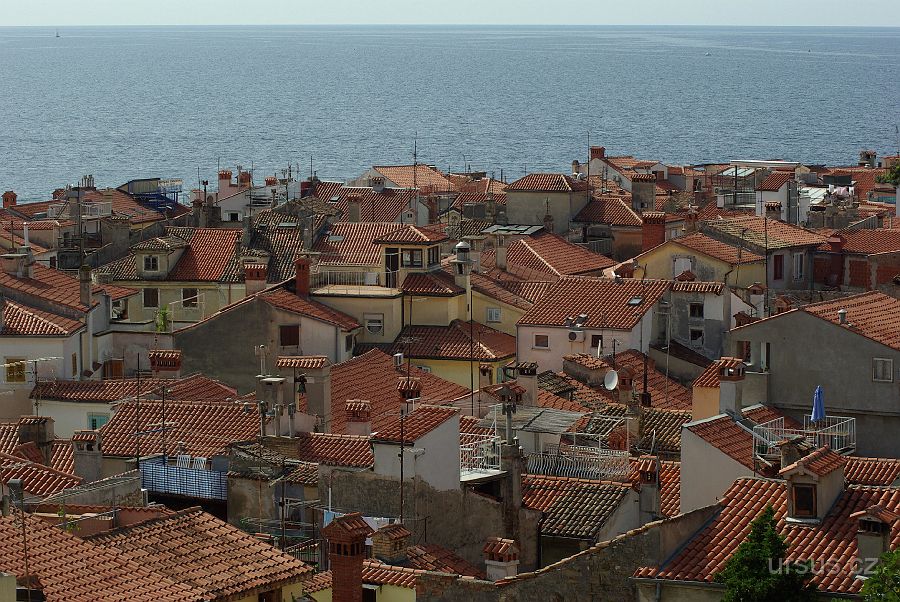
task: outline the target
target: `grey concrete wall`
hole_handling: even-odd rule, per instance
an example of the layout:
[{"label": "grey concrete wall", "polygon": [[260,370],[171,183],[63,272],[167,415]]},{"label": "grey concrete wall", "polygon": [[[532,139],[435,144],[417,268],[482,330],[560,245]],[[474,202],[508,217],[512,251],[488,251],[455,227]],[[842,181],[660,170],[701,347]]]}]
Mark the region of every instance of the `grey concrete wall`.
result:
[{"label": "grey concrete wall", "polygon": [[631,577],[636,569],[643,566],[655,566],[667,558],[689,537],[698,531],[718,510],[719,506],[710,506],[685,515],[653,523],[592,547],[554,564],[531,573],[521,573],[514,579],[499,586],[488,582],[455,578],[435,573],[426,573],[418,578],[417,601],[484,602],[523,602],[536,600],[560,602],[610,600],[635,600],[638,588]]},{"label": "grey concrete wall", "polygon": [[[467,489],[452,491],[438,491],[430,487],[420,479],[406,481],[404,492],[404,516],[412,518],[405,521],[407,526],[413,533],[413,541],[439,544],[454,551],[477,566],[483,566],[483,547],[487,538],[493,536],[510,536],[504,532],[503,504]],[[399,480],[380,476],[370,472],[353,472],[336,470],[320,476],[319,490],[321,499],[329,500],[329,488],[333,507],[347,511],[358,511],[367,516],[399,517]],[[537,565],[537,535],[541,512],[521,508],[519,512],[520,536],[516,537],[520,548],[521,567],[532,569]]]},{"label": "grey concrete wall", "polygon": [[[860,335],[845,327],[830,323],[801,311],[795,311],[729,332],[728,349],[734,349],[739,341],[770,345],[768,395],[769,403],[800,419],[811,411],[813,393],[817,385],[823,386],[826,414],[857,418],[857,454],[900,457],[900,439],[896,435],[900,430],[900,352]],[[873,359],[877,358],[893,359],[894,378],[892,383],[873,382]],[[745,399],[745,406],[754,401]]]}]

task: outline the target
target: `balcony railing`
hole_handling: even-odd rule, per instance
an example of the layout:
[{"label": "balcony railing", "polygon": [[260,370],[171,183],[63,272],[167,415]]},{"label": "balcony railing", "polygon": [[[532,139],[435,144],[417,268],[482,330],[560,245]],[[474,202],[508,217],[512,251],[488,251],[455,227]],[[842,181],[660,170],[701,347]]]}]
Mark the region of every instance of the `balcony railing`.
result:
[{"label": "balcony railing", "polygon": [[153,493],[172,495],[194,498],[223,500],[227,499],[227,473],[198,467],[206,464],[198,462],[188,463],[180,461],[174,466],[165,463],[161,457],[155,457],[140,461],[140,468],[142,487]]},{"label": "balcony railing", "polygon": [[462,473],[488,473],[492,471],[499,471],[501,463],[500,438],[491,435],[477,436],[465,443],[460,445],[460,469]]},{"label": "balcony railing", "polygon": [[551,445],[543,452],[532,452],[527,454],[527,472],[531,474],[580,478],[595,480],[622,480],[627,478],[630,472],[629,455],[628,451],[613,450],[592,446]]},{"label": "balcony railing", "polygon": [[311,274],[311,288],[344,287],[350,288],[375,286],[393,288],[398,287],[398,275],[396,271],[390,272],[321,270]]},{"label": "balcony railing", "polygon": [[856,437],[855,418],[830,416],[812,423],[811,415],[805,415],[803,429],[786,428],[782,417],[753,427],[754,443],[754,455],[766,458],[773,458],[781,453],[776,443],[795,436],[803,437],[808,443],[816,448],[827,446],[838,453],[852,453],[856,448]]}]

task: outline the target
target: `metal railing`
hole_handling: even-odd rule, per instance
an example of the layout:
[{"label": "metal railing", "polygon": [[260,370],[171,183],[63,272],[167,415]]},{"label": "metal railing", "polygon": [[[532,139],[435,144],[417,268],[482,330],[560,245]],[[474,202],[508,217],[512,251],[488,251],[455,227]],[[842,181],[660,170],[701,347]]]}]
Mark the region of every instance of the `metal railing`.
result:
[{"label": "metal railing", "polygon": [[191,465],[174,466],[164,462],[161,456],[140,461],[140,470],[142,487],[150,492],[195,498],[227,500],[227,473],[222,471],[209,470],[197,467],[198,463]]},{"label": "metal railing", "polygon": [[484,472],[500,470],[501,462],[500,438],[492,435],[479,436],[473,441],[460,445],[460,472]]},{"label": "metal railing", "polygon": [[835,416],[828,416],[816,422],[812,421],[811,415],[804,415],[803,429],[786,428],[782,417],[757,425],[753,427],[753,435],[754,455],[764,457],[773,457],[781,453],[776,443],[795,436],[800,436],[816,448],[827,446],[834,451],[841,453],[850,453],[856,449],[856,435],[855,418]]},{"label": "metal railing", "polygon": [[606,255],[610,255],[612,252],[612,238],[607,239],[597,239],[584,242],[571,241],[576,245],[594,253]]},{"label": "metal railing", "polygon": [[552,476],[570,477],[597,480],[619,480],[627,478],[630,473],[629,455],[628,451],[613,450],[590,446],[550,445],[545,452],[531,452],[526,454],[528,473]]},{"label": "metal railing", "polygon": [[379,286],[393,288],[398,286],[397,271],[389,272],[357,271],[320,270],[311,274],[310,283],[312,288],[322,288],[335,286],[346,287]]}]

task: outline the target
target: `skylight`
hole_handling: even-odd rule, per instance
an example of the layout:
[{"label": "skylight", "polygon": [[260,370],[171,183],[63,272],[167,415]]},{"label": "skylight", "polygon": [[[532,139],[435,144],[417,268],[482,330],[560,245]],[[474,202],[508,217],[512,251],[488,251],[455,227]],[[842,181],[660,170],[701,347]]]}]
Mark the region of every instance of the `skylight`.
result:
[{"label": "skylight", "polygon": [[631,298],[630,298],[628,302],[628,305],[633,306],[637,306],[641,304],[643,300],[643,298],[639,296],[635,296]]}]

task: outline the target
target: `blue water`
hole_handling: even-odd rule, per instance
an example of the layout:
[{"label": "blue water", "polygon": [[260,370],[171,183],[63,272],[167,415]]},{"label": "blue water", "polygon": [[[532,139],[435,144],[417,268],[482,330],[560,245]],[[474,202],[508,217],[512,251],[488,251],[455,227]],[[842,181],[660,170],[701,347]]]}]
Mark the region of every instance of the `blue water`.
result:
[{"label": "blue water", "polygon": [[900,28],[552,27],[212,27],[62,28],[57,39],[52,29],[0,27],[0,190],[14,189],[24,198],[46,198],[53,189],[92,173],[99,185],[115,185],[134,177],[183,177],[188,185],[196,181],[198,166],[204,178],[214,179],[216,166],[253,165],[260,176],[297,162],[308,175],[310,158],[319,177],[354,177],[371,164],[411,163],[414,135],[418,134],[419,160],[460,171],[465,164],[513,179],[527,170],[567,170],[572,159],[585,157],[588,138],[612,152],[684,164],[746,158],[775,158],[835,164],[854,163],[860,148],[895,151],[894,126],[900,119]]}]

